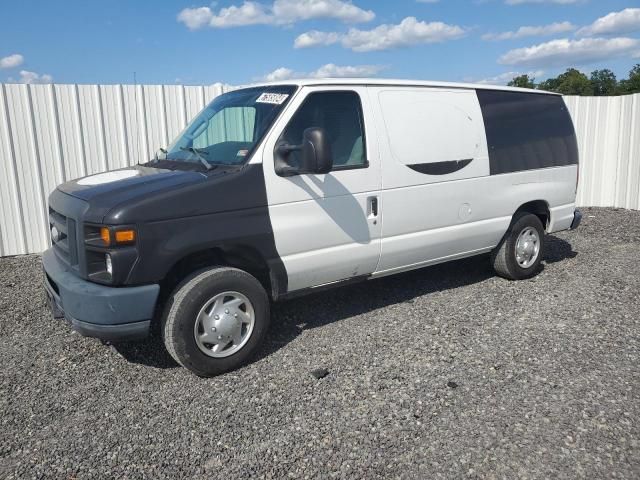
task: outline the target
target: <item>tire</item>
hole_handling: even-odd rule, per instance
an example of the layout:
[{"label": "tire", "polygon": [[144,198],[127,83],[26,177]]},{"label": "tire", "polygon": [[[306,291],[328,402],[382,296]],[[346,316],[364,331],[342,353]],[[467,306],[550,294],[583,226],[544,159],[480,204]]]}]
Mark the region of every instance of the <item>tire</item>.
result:
[{"label": "tire", "polygon": [[[212,377],[235,369],[245,364],[255,354],[263,339],[268,328],[270,317],[268,296],[259,281],[251,275],[241,270],[227,267],[216,267],[195,272],[178,285],[167,301],[162,319],[161,330],[165,346],[170,355],[181,365],[201,377]],[[230,343],[226,347],[222,346],[227,339]],[[208,343],[209,338],[219,344]]]},{"label": "tire", "polygon": [[[539,266],[544,253],[544,228],[540,220],[536,215],[525,212],[515,214],[507,231],[501,241],[491,254],[491,262],[494,269],[498,275],[511,280],[519,280],[529,278],[537,274],[539,270]],[[531,262],[519,262],[516,250],[516,245],[521,234],[528,235],[524,242],[528,242],[527,248],[520,260],[528,258],[532,248],[535,252],[535,245],[534,241],[537,234],[537,252]]]}]

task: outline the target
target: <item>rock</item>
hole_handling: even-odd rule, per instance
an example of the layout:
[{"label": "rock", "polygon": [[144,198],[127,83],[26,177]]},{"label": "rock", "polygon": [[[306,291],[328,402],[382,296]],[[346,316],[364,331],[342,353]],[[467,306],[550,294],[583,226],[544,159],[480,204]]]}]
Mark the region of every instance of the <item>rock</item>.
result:
[{"label": "rock", "polygon": [[325,368],[320,368],[313,370],[310,372],[313,377],[319,380],[325,377],[329,374],[329,371]]}]

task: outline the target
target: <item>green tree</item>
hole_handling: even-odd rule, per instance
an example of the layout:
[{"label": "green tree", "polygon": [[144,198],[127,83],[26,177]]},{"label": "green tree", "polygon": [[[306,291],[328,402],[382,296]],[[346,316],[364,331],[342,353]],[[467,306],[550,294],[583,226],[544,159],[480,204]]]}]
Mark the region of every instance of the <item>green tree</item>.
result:
[{"label": "green tree", "polygon": [[535,88],[535,79],[526,74],[514,77],[509,83],[508,81],[508,86],[515,87],[534,89]]},{"label": "green tree", "polygon": [[541,83],[538,88],[545,90],[553,91],[565,95],[582,95],[584,96],[593,95],[594,91],[590,80],[585,74],[574,68],[570,68],[564,73],[553,79],[549,79],[546,81]]},{"label": "green tree", "polygon": [[609,69],[604,69],[592,71],[590,80],[593,88],[594,95],[599,96],[608,96],[613,95],[617,92],[618,84],[615,74]]},{"label": "green tree", "polygon": [[617,93],[622,94],[640,93],[640,64],[636,64],[629,73],[628,79],[623,80],[619,82],[618,91]]},{"label": "green tree", "polygon": [[540,83],[537,88],[541,90],[549,91],[553,92],[557,92],[557,91],[559,84],[558,78],[550,78]]}]

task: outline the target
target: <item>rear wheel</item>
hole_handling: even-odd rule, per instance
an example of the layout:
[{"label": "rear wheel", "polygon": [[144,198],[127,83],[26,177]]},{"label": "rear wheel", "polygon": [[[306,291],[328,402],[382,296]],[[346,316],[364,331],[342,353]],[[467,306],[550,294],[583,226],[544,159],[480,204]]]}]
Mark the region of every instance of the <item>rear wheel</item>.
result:
[{"label": "rear wheel", "polygon": [[167,304],[163,318],[162,332],[165,345],[168,351],[176,361],[199,376],[211,377],[235,369],[247,362],[259,347],[266,332],[269,322],[269,302],[266,292],[257,279],[245,272],[234,268],[218,267],[197,272],[186,279],[174,290]]},{"label": "rear wheel", "polygon": [[544,238],[544,228],[539,218],[535,215],[525,212],[521,212],[515,215],[508,230],[500,243],[492,253],[491,259],[494,269],[501,276],[513,280],[525,279],[535,275],[538,271],[543,254]]}]

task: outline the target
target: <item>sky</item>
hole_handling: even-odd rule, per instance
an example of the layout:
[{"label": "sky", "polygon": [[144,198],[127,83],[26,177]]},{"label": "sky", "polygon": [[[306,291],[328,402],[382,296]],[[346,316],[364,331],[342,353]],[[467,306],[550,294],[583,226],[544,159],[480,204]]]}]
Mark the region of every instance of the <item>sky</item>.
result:
[{"label": "sky", "polygon": [[235,85],[297,77],[379,77],[503,84],[518,74],[528,73],[541,81],[574,66],[586,72],[607,67],[624,79],[633,65],[640,63],[640,0],[223,0],[212,2],[193,0],[2,0],[0,7],[0,82],[44,83],[127,84],[135,82],[146,84],[212,84],[218,82]]}]

